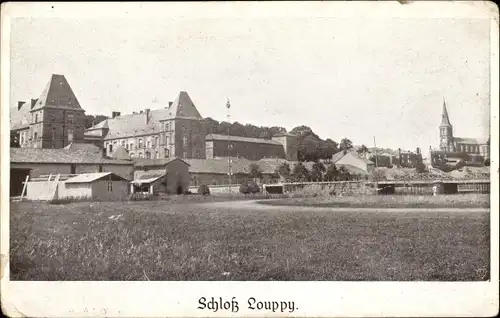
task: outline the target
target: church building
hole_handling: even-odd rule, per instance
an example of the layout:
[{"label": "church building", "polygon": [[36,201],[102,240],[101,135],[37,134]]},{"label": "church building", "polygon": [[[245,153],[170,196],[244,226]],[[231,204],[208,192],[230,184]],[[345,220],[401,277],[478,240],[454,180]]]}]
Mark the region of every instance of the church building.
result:
[{"label": "church building", "polygon": [[482,138],[467,138],[455,137],[453,134],[453,127],[450,122],[447,110],[446,104],[443,100],[443,107],[442,114],[441,123],[439,127],[440,131],[440,148],[442,151],[453,152],[461,152],[465,153],[469,155],[476,156],[488,157],[489,153],[489,146],[488,139]]}]

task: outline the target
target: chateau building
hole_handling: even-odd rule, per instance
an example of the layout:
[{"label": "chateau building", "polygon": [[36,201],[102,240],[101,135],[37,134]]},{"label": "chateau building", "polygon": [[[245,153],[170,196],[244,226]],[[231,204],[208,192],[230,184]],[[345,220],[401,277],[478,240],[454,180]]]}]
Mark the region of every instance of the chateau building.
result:
[{"label": "chateau building", "polygon": [[[279,158],[291,160],[297,160],[296,138],[295,135],[279,133],[271,139],[253,138],[215,134],[208,134],[205,138],[205,144],[206,158],[208,159],[228,157],[245,158],[249,160],[258,160],[266,158]],[[292,146],[292,140],[294,147]]]},{"label": "chateau building", "polygon": [[487,139],[473,138],[465,138],[455,137],[453,134],[453,127],[450,122],[445,101],[443,101],[443,107],[442,114],[441,123],[439,127],[440,133],[440,150],[447,152],[458,152],[465,153],[471,157],[478,157],[489,158],[489,145]]},{"label": "chateau building", "polygon": [[11,108],[10,117],[10,127],[11,133],[19,133],[19,141],[20,147],[33,148],[63,148],[71,143],[84,143],[84,126],[85,114],[64,75],[53,74],[51,78],[40,96],[27,102],[23,101],[19,101],[16,108]]},{"label": "chateau building", "polygon": [[107,156],[111,156],[119,145],[127,150],[131,158],[139,158],[154,159],[175,157],[184,158],[205,158],[205,136],[203,128],[203,119],[189,96],[185,91],[181,91],[175,100],[166,107],[154,110],[146,109],[126,115],[122,115],[118,112],[113,112],[111,117],[85,130],[85,140],[100,140]]}]

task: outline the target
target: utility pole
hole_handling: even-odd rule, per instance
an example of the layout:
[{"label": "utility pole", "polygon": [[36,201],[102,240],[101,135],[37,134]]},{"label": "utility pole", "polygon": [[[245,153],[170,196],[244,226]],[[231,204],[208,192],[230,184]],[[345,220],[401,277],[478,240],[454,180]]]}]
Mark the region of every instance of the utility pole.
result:
[{"label": "utility pole", "polygon": [[230,107],[231,107],[229,99],[228,98],[226,105],[227,111],[228,131],[228,167],[229,187],[229,194],[232,194],[232,190],[231,186],[232,180],[232,171],[231,152],[230,133]]}]

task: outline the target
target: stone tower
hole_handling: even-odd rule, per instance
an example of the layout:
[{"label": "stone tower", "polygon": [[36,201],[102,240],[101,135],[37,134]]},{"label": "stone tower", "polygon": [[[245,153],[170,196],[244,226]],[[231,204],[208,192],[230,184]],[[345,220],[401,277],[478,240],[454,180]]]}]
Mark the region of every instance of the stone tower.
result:
[{"label": "stone tower", "polygon": [[84,130],[85,112],[81,107],[78,101],[64,75],[53,74],[49,82],[39,98],[32,102],[30,111],[30,123],[27,147],[46,148],[63,148],[70,143],[84,143]]},{"label": "stone tower", "polygon": [[271,139],[280,142],[283,146],[285,154],[287,160],[292,161],[297,161],[298,159],[297,140],[297,136],[289,133],[276,133]]},{"label": "stone tower", "polygon": [[455,151],[453,143],[453,128],[450,122],[445,101],[443,99],[443,105],[441,123],[439,127],[440,131],[440,149],[444,151]]}]

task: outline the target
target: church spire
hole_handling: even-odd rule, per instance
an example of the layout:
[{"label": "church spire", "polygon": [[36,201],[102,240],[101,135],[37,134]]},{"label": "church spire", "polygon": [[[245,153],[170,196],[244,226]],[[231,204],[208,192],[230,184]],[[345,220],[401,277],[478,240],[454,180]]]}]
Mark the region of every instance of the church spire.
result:
[{"label": "church spire", "polygon": [[448,114],[445,99],[444,101],[444,97],[443,100],[443,106],[442,113],[441,126],[451,126],[451,125]]}]

